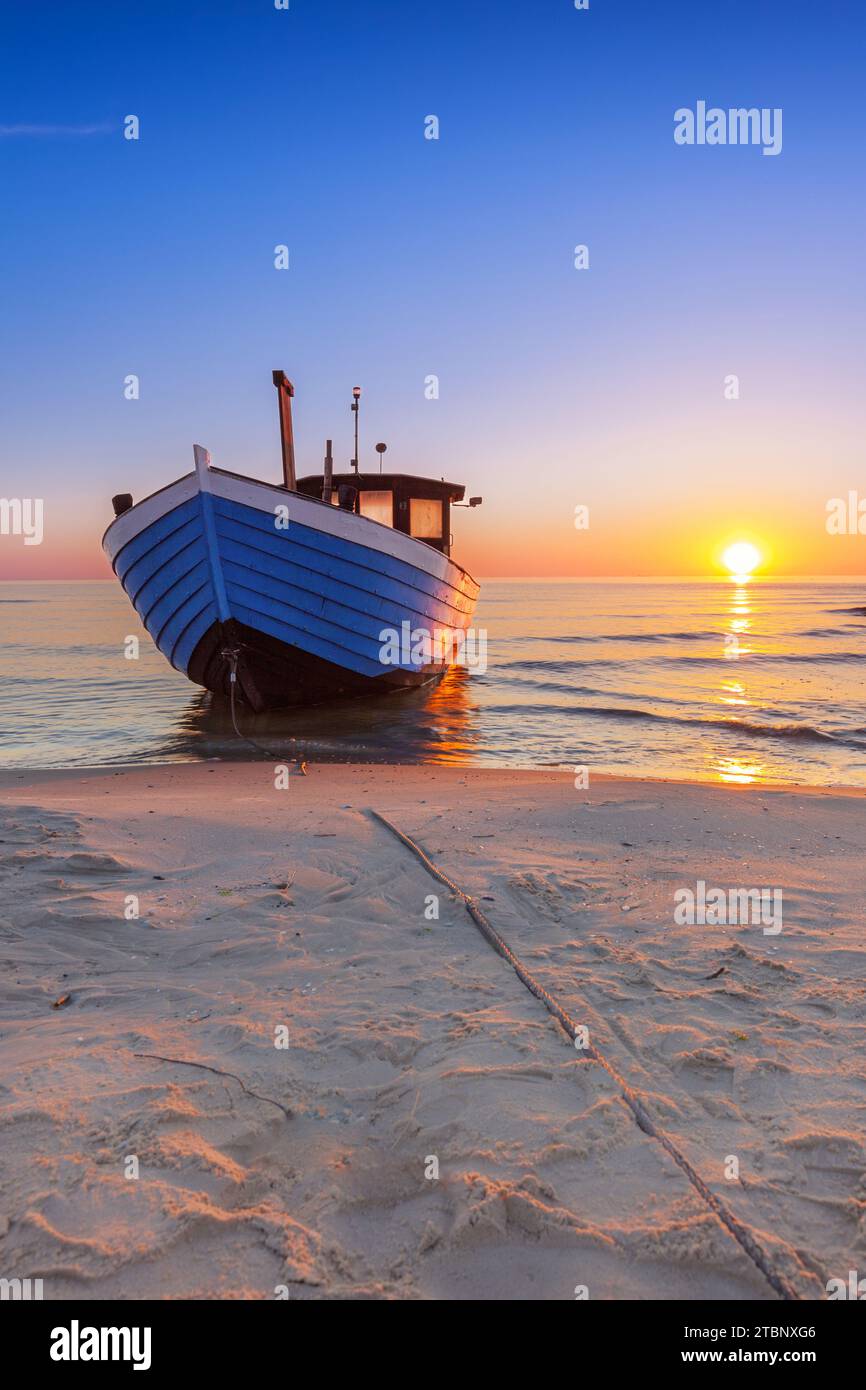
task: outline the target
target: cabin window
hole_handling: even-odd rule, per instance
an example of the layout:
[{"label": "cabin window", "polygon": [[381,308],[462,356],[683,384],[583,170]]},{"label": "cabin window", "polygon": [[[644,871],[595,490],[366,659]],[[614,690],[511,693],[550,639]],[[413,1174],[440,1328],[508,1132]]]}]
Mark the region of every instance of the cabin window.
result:
[{"label": "cabin window", "polygon": [[366,491],[362,490],[360,494],[360,511],[362,516],[393,527],[393,493],[389,490]]},{"label": "cabin window", "polygon": [[410,535],[420,539],[441,539],[443,522],[442,517],[442,501],[438,499],[410,498]]}]

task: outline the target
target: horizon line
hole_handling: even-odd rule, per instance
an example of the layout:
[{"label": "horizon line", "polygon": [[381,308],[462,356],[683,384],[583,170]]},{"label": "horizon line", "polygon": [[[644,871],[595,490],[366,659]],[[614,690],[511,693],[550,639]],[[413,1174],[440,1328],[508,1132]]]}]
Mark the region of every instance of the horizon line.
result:
[{"label": "horizon line", "polygon": [[[725,582],[767,583],[794,581],[829,582],[844,581],[866,584],[866,574],[790,572],[772,574],[754,573],[746,575],[736,575],[722,571],[682,574],[599,574],[577,575],[506,575],[498,574],[474,576],[482,583],[545,583],[640,582],[644,581],[672,583],[681,582]],[[111,573],[103,576],[72,576],[64,574],[34,578],[23,577],[0,577],[0,584],[99,583],[113,584],[117,577]]]}]

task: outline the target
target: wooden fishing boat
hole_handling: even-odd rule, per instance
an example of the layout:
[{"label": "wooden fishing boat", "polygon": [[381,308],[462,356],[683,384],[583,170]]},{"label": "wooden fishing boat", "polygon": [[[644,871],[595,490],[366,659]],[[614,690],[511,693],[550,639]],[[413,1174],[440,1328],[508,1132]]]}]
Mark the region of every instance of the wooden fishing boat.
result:
[{"label": "wooden fishing boat", "polygon": [[213,467],[207,450],[194,446],[194,470],[134,505],[128,493],[113,498],[116,515],[102,541],[114,571],[153,640],[168,661],[195,683],[223,696],[237,692],[255,711],[342,697],[391,692],[438,678],[453,661],[470,624],[480,586],[450,557],[450,507],[463,504],[464,486],[405,474],[360,472],[358,456],[358,387],[354,391],[355,451],[351,473],[334,475],[329,440],[322,474],[296,480],[291,408],[294,390],[282,371],[273,374],[280,405],[283,483],[276,485]]}]

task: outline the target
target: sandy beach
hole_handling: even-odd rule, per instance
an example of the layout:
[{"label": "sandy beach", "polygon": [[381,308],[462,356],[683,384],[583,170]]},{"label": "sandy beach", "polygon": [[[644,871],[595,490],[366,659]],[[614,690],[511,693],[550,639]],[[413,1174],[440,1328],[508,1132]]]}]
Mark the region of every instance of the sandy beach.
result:
[{"label": "sandy beach", "polygon": [[[4,772],[0,785],[2,1142],[0,1273],[44,1280],[45,1298],[227,1298],[570,1299],[583,1287],[591,1298],[774,1299],[775,1293],[658,1143],[640,1130],[604,1068],[583,1057],[476,929],[464,908],[368,811],[375,807],[411,836],[479,904],[534,975],[582,1025],[709,1186],[725,1201],[801,1298],[824,1298],[826,1282],[864,1264],[866,1055],[863,875],[866,829],[862,794],[597,779],[578,791],[570,775],[436,767],[316,766],[277,791],[271,764],[265,762],[77,772]],[[674,893],[697,882],[781,889],[785,927],[776,935],[754,925],[676,925]]]}]

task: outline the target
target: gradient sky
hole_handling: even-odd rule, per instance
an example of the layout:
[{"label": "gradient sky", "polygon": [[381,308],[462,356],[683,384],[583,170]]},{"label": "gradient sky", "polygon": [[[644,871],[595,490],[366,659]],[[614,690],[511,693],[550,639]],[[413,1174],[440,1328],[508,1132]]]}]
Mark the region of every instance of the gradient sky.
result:
[{"label": "gradient sky", "polygon": [[[99,546],[115,491],[142,496],[191,468],[193,441],[208,446],[216,464],[275,480],[281,471],[271,368],[283,367],[294,381],[299,469],[318,470],[325,436],[334,437],[338,465],[351,457],[350,387],[363,384],[362,459],[384,438],[392,468],[446,475],[485,497],[482,509],[455,514],[456,558],[479,576],[700,573],[711,567],[722,542],[748,535],[764,547],[774,572],[866,573],[866,537],[828,537],[825,500],[858,488],[865,498],[863,72],[866,65],[866,23],[861,4],[747,0],[694,4],[598,0],[579,13],[571,0],[293,0],[287,13],[266,0],[111,5],[46,1],[2,9],[0,131],[2,298],[0,400],[0,495],[44,497],[46,537],[41,547],[0,536],[0,578],[99,577],[107,573]],[[753,147],[677,147],[673,111],[703,99],[711,105],[783,108],[783,153],[771,159]],[[573,269],[574,244],[590,245],[590,271]],[[273,269],[275,244],[289,244],[291,270]],[[575,504],[590,506],[590,531],[574,531]],[[139,115],[141,140],[123,139],[122,119]],[[141,400],[124,400],[126,374],[140,376]],[[724,400],[726,374],[739,374],[741,399]],[[442,122],[439,142],[423,139],[429,113]],[[424,378],[439,375],[440,400],[425,400]]]}]

